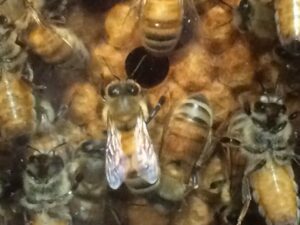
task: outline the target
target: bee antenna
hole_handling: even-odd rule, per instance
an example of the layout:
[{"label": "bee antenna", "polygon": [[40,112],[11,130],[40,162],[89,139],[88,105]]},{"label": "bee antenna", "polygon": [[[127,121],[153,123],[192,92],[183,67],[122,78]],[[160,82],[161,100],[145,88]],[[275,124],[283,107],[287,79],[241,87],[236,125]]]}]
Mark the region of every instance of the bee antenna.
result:
[{"label": "bee antenna", "polygon": [[258,82],[261,87],[263,91],[263,93],[266,93],[267,91],[266,87],[264,86],[261,80],[258,81]]},{"label": "bee antenna", "polygon": [[54,155],[56,150],[60,147],[68,143],[64,142],[60,144],[59,144],[50,150],[48,153],[52,153]]},{"label": "bee antenna", "polygon": [[27,148],[31,149],[41,154],[43,153],[38,149],[30,145],[27,145]]},{"label": "bee antenna", "polygon": [[107,67],[111,74],[113,76],[118,80],[120,81],[121,79],[116,75],[115,75],[111,66],[104,57],[101,57],[103,61],[104,62],[106,67]]},{"label": "bee antenna", "polygon": [[148,55],[144,55],[139,62],[133,71],[128,77],[128,79],[132,78],[140,67],[143,62],[147,56]]},{"label": "bee antenna", "polygon": [[231,10],[233,10],[233,6],[228,3],[227,2],[223,0],[219,0],[221,4],[222,4],[227,7]]}]

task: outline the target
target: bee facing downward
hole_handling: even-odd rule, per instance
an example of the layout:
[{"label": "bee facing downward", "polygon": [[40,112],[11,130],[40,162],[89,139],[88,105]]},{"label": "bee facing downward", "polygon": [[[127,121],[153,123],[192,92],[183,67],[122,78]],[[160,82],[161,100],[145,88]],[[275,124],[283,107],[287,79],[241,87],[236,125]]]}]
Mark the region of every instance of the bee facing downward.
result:
[{"label": "bee facing downward", "polygon": [[[295,147],[293,131],[290,120],[292,117],[287,114],[287,110],[282,97],[276,93],[266,92],[248,106],[244,112],[236,114],[231,120],[228,130],[230,137],[236,138],[235,142],[239,147],[241,153],[245,158],[247,162],[242,181],[242,199],[244,206],[239,217],[238,223],[240,225],[248,209],[252,195],[259,206],[260,213],[265,217],[268,224],[296,224],[299,218],[298,207],[297,186],[294,180],[294,175],[290,160],[295,159],[294,148]],[[253,194],[251,194],[250,187],[252,187]]]},{"label": "bee facing downward", "polygon": [[[106,164],[106,175],[109,186],[113,189],[117,189],[125,180],[125,182],[129,188],[136,185],[136,179],[140,179],[144,183],[152,185],[156,184],[159,180],[160,172],[157,156],[156,156],[152,142],[148,132],[146,123],[150,121],[156,113],[151,113],[149,118],[146,102],[141,92],[141,88],[137,83],[132,80],[127,80],[125,81],[113,81],[105,88],[105,105],[103,111],[103,118],[107,125]],[[142,188],[146,187],[137,185]],[[157,107],[155,107],[157,113]]]}]

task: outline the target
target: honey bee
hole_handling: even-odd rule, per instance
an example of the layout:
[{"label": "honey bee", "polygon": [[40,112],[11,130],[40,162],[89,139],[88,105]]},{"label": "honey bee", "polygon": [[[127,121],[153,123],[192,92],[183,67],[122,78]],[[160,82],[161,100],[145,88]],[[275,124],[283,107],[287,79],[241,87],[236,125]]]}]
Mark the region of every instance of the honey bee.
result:
[{"label": "honey bee", "polygon": [[[228,133],[231,138],[225,140],[240,150],[240,154],[245,158],[246,164],[242,180],[242,201],[244,205],[238,219],[238,224],[240,225],[247,212],[252,196],[259,206],[259,210],[266,220],[268,224],[297,224],[299,217],[297,206],[298,207],[297,187],[294,178],[294,174],[291,165],[291,160],[295,160],[297,157],[294,152],[295,142],[295,138],[290,120],[294,114],[288,115],[284,100],[278,89],[274,90],[264,90],[264,93],[250,103],[245,103],[244,112],[240,112],[234,115],[231,120],[228,129]],[[250,185],[254,193],[251,196]]]},{"label": "honey bee", "polygon": [[195,8],[192,2],[188,0],[187,1],[179,0],[163,0],[159,1],[153,0],[148,0],[144,1],[141,1],[141,9],[140,20],[141,34],[143,46],[147,51],[151,54],[155,56],[166,56],[170,54],[176,47],[181,37],[184,27],[185,19],[188,24],[192,23],[197,16],[197,13],[193,13],[195,18],[185,18],[188,14],[188,12],[194,12]]},{"label": "honey bee", "polygon": [[42,143],[35,139],[36,146],[45,146],[45,149],[38,149],[31,146],[34,151],[28,158],[25,169],[23,173],[23,186],[24,196],[21,198],[20,203],[24,208],[31,221],[35,221],[41,219],[45,215],[57,220],[63,220],[71,223],[71,217],[67,205],[72,198],[72,184],[68,172],[66,158],[61,155],[63,154],[57,154],[59,148],[66,152],[68,146],[64,142],[52,148],[48,149],[46,148],[57,142],[57,140],[50,143],[46,142],[42,139]]},{"label": "honey bee", "polygon": [[0,84],[0,93],[1,110],[0,114],[1,134],[1,138],[8,139],[13,137],[20,136],[31,133],[34,129],[35,114],[34,109],[35,101],[32,92],[32,88],[26,80],[27,78],[31,79],[32,75],[32,71],[30,67],[27,63],[27,53],[16,43],[17,35],[14,25],[3,15],[0,18],[0,73],[1,77]]},{"label": "honey bee", "polygon": [[84,133],[80,132],[79,128],[63,118],[60,118],[59,112],[53,117],[53,109],[51,105],[48,101],[44,100],[40,104],[40,119],[39,127],[31,137],[28,144],[29,154],[22,176],[24,194],[20,200],[20,204],[24,209],[31,222],[35,224],[43,223],[48,218],[65,223],[71,223],[71,216],[69,210],[68,205],[73,196],[72,192],[74,187],[74,181],[72,175],[72,160],[73,153],[78,147],[85,137]]},{"label": "honey bee", "polygon": [[70,208],[74,225],[78,225],[83,224],[93,225],[100,224],[104,222],[104,213],[106,205],[107,184],[105,176],[105,153],[106,141],[93,142],[95,141],[88,141],[83,143],[79,150],[77,155],[74,160],[77,165],[77,170],[76,174],[78,182],[78,186],[74,191],[74,196],[70,204]]},{"label": "honey bee", "polygon": [[234,23],[237,28],[242,32],[247,32],[258,38],[262,39],[275,40],[276,38],[276,26],[274,17],[275,13],[272,3],[268,3],[257,0],[241,0],[238,7],[234,11]]},{"label": "honey bee", "polygon": [[277,30],[280,41],[283,48],[287,51],[295,55],[299,56],[300,52],[299,35],[300,24],[299,26],[300,19],[298,18],[299,10],[299,4],[300,4],[299,0],[275,0],[274,3],[275,11],[276,11],[275,15],[277,26]]},{"label": "honey bee", "polygon": [[193,170],[198,158],[202,155],[206,153],[206,148],[210,146],[213,120],[212,110],[206,97],[199,93],[188,96],[177,105],[176,105],[172,112],[163,136],[160,153],[161,171],[161,179],[158,191],[159,194],[162,198],[173,201],[179,201],[183,199],[188,190],[190,178],[193,176]]},{"label": "honey bee", "polygon": [[124,81],[112,81],[105,89],[104,97],[105,103],[103,110],[103,119],[107,125],[106,165],[106,174],[108,185],[113,189],[118,189],[124,180],[129,189],[136,193],[145,192],[153,189],[159,183],[160,171],[158,161],[153,145],[147,129],[147,123],[154,117],[164,100],[162,97],[159,103],[149,115],[147,106],[139,85],[131,79]]},{"label": "honey bee", "polygon": [[72,32],[68,29],[57,25],[51,24],[51,18],[44,18],[38,10],[34,8],[33,4],[31,0],[25,0],[26,5],[28,10],[27,17],[25,20],[28,25],[25,31],[21,32],[20,41],[24,42],[27,47],[33,52],[42,58],[46,63],[62,65],[65,67],[77,68],[81,68],[86,65],[86,63],[89,57],[88,51],[80,39]]}]

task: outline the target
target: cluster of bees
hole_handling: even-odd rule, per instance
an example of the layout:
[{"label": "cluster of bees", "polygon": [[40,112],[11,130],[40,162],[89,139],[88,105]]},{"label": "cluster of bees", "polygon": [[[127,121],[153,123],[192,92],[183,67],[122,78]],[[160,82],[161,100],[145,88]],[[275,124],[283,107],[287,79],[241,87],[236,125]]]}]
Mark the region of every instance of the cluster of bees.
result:
[{"label": "cluster of bees", "polygon": [[[95,66],[91,69],[91,48],[68,27],[65,15],[68,8],[84,2],[73,0],[0,0],[0,180],[0,225],[19,224],[91,224],[136,224],[126,218],[132,212],[126,208],[148,208],[169,219],[164,224],[211,224],[215,221],[226,224],[242,224],[246,216],[253,212],[250,203],[253,197],[266,224],[281,225],[297,225],[299,220],[297,186],[292,161],[299,162],[299,157],[296,152],[298,138],[295,120],[299,113],[288,108],[286,95],[298,96],[300,81],[298,77],[300,46],[300,0],[241,0],[236,6],[224,1],[160,0],[130,1],[126,3],[127,11],[122,18],[118,36],[108,31],[107,40],[113,47],[117,42],[120,49],[126,43],[119,36],[128,38],[132,34],[123,27],[135,27],[133,12],[137,13],[139,29],[140,46],[130,52],[125,63],[127,78],[113,72],[110,61],[101,55],[96,59],[102,62],[96,79],[92,75],[87,78],[86,74],[95,73]],[[174,52],[183,50],[193,38],[203,34],[194,32],[202,19],[198,16],[214,4],[220,4],[231,12],[233,19],[225,23],[232,23],[247,39],[250,45],[265,44],[259,52],[267,52],[284,75],[277,75],[271,89],[260,80],[255,83],[260,90],[258,94],[239,90],[239,107],[226,120],[216,122],[216,112],[210,101],[210,96],[197,89],[171,103],[168,89],[159,97],[156,104],[150,105],[147,93],[166,79]],[[95,1],[98,5],[107,4],[102,1]],[[140,221],[148,220],[140,214]],[[203,215],[212,217],[206,220],[202,219]],[[219,49],[223,44],[217,41]]]}]

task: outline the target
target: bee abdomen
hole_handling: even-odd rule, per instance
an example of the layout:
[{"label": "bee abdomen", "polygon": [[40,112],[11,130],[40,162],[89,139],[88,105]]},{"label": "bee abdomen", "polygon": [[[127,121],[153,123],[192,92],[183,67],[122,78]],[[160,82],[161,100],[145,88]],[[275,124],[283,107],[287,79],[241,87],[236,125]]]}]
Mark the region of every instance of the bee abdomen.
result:
[{"label": "bee abdomen", "polygon": [[275,0],[274,4],[275,4],[276,15],[275,16],[277,24],[277,30],[281,43],[285,49],[291,52],[291,53],[300,54],[300,0]]},{"label": "bee abdomen", "polygon": [[270,160],[265,166],[251,174],[250,181],[252,187],[254,192],[254,197],[259,206],[260,211],[269,223],[275,225],[282,225],[286,224],[293,225],[297,224],[298,218],[298,206],[297,187],[295,186],[294,177],[292,170],[291,165],[279,165],[274,162]]},{"label": "bee abdomen", "polygon": [[142,179],[141,177],[135,176],[136,177],[127,178],[125,182],[125,183],[127,187],[132,193],[137,194],[142,194],[153,191],[154,190],[157,188],[160,182],[160,179],[157,180],[154,184],[150,184]]},{"label": "bee abdomen", "polygon": [[86,63],[89,56],[86,48],[80,39],[72,32],[65,28],[61,28],[53,26],[47,26],[37,25],[30,30],[26,37],[26,41],[30,48],[34,52],[42,58],[45,62],[55,64],[61,64],[72,65],[80,69]]},{"label": "bee abdomen", "polygon": [[174,120],[185,120],[193,123],[197,126],[201,128],[208,129],[212,126],[213,121],[212,120],[212,111],[209,104],[207,100],[203,95],[199,94],[196,94],[191,96],[184,101],[175,109],[174,114],[173,116]]},{"label": "bee abdomen", "polygon": [[30,134],[34,129],[35,119],[34,102],[34,98],[32,94],[32,90],[26,82],[19,77],[14,74],[4,73],[6,74],[2,74],[2,79],[0,83],[0,115],[1,133],[5,138],[9,138],[27,134]]},{"label": "bee abdomen", "polygon": [[164,0],[162,1],[148,0],[145,5],[141,21],[142,32],[142,36],[144,47],[150,52],[155,55],[166,55],[175,48],[180,36],[182,28],[183,11],[182,6],[182,2],[179,0]]}]

